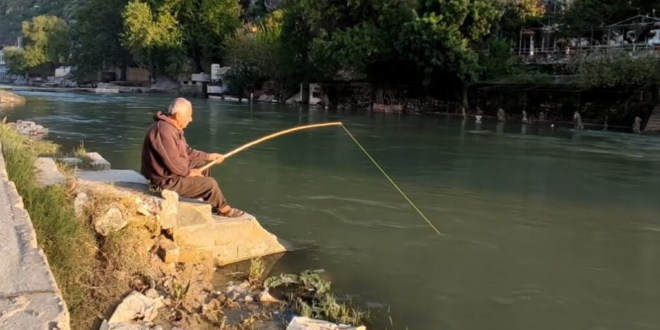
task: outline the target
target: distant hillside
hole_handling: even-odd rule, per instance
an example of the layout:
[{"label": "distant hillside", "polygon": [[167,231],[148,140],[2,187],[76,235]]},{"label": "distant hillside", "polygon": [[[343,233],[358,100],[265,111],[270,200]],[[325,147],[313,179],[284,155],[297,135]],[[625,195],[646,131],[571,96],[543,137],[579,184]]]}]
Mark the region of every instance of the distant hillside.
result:
[{"label": "distant hillside", "polygon": [[20,34],[22,21],[30,20],[32,17],[44,14],[49,14],[57,16],[67,20],[71,19],[78,4],[85,0],[0,0],[0,44],[14,43]]}]

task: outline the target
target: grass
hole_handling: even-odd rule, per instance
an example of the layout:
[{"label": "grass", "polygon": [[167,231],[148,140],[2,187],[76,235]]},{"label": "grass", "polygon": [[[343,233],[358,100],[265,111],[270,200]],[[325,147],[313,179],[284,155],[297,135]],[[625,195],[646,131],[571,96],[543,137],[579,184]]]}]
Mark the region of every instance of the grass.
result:
[{"label": "grass", "polygon": [[263,261],[259,258],[251,259],[248,277],[248,281],[253,285],[257,283],[261,278],[263,275],[265,271],[265,266]]},{"label": "grass", "polygon": [[46,188],[36,185],[34,163],[37,157],[41,155],[50,155],[56,153],[58,148],[53,144],[48,142],[29,139],[21,135],[5,124],[0,124],[0,139],[9,177],[16,185],[18,192],[22,197],[35,229],[40,247],[44,250],[56,280],[70,311],[73,325],[81,317],[80,313],[84,308],[89,294],[83,283],[89,282],[89,276],[93,271],[96,261],[96,242],[94,232],[88,224],[76,218],[72,200],[65,187],[56,185]]},{"label": "grass", "polygon": [[73,157],[77,158],[81,160],[82,160],[82,164],[83,168],[87,168],[91,167],[92,159],[88,156],[88,152],[85,147],[83,141],[81,141],[79,146],[73,149]]},{"label": "grass", "polygon": [[64,185],[56,185],[46,188],[40,186],[36,183],[34,164],[37,157],[45,155],[49,156],[58,155],[58,147],[50,142],[25,138],[6,124],[0,122],[0,140],[9,177],[15,184],[33,223],[39,245],[46,255],[53,274],[70,312],[72,329],[97,329],[100,322],[99,316],[107,317],[113,306],[128,290],[135,277],[149,274],[152,270],[149,263],[149,245],[153,242],[152,221],[146,218],[131,218],[126,229],[110,235],[106,238],[97,236],[89,220],[101,209],[101,205],[117,204],[127,215],[131,212],[125,208],[121,198],[102,194],[91,196],[91,200],[82,216],[77,217],[73,205],[74,194],[70,184]]}]

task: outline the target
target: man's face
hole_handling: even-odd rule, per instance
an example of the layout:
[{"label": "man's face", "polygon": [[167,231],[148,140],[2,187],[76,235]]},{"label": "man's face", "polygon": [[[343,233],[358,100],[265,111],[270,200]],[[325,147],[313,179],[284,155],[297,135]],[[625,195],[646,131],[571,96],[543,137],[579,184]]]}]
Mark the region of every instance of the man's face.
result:
[{"label": "man's face", "polygon": [[180,128],[180,129],[184,129],[193,121],[192,117],[193,113],[192,109],[189,109],[189,110],[176,113],[176,120]]}]

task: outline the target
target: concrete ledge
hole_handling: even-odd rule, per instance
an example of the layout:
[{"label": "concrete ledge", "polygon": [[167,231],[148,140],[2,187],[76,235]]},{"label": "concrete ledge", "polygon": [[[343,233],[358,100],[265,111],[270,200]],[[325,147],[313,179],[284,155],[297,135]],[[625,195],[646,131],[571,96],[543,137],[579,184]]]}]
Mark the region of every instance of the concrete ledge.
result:
[{"label": "concrete ledge", "polygon": [[68,310],[55,281],[44,253],[37,245],[37,238],[28,213],[24,208],[23,202],[13,183],[9,181],[3,156],[0,151],[0,243],[0,293],[0,329],[53,329],[66,330],[70,329]]},{"label": "concrete ledge", "polygon": [[219,266],[226,265],[259,257],[291,251],[293,248],[286,242],[265,230],[253,216],[246,214],[245,216],[235,219],[214,216],[214,223],[188,226],[181,226],[173,229],[173,237],[174,241],[180,249],[180,262],[197,262],[201,257],[210,258]]}]

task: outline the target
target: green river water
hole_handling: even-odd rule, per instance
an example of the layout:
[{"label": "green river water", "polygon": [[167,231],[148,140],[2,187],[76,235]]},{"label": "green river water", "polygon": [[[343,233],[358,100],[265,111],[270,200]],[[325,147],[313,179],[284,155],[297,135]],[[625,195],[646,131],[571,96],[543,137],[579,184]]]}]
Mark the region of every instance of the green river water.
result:
[{"label": "green river water", "polygon": [[[441,330],[456,329],[548,330],[591,329],[659,329],[660,321],[660,138],[594,131],[577,132],[566,129],[505,124],[464,122],[446,117],[390,116],[347,113],[264,104],[249,105],[211,100],[194,100],[195,116],[185,135],[193,148],[224,153],[257,138],[292,126],[341,120],[445,236],[437,236],[339,127],[287,135],[239,154],[213,171],[231,204],[255,215],[266,229],[285,239],[312,244],[312,249],[286,254],[276,265],[273,273],[323,269],[336,291],[371,311],[375,329]],[[30,119],[50,129],[49,137],[69,150],[83,142],[88,150],[100,152],[114,167],[139,170],[141,142],[154,112],[168,108],[169,96],[23,93],[29,100],[24,107],[0,110],[9,120]]]}]

